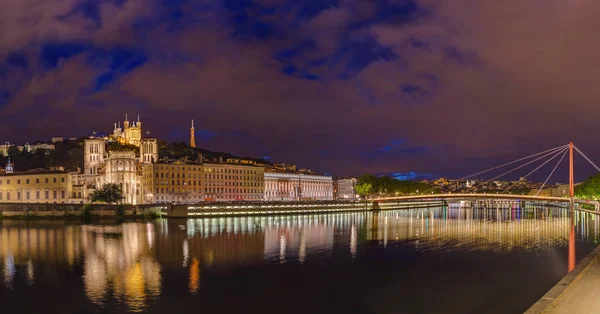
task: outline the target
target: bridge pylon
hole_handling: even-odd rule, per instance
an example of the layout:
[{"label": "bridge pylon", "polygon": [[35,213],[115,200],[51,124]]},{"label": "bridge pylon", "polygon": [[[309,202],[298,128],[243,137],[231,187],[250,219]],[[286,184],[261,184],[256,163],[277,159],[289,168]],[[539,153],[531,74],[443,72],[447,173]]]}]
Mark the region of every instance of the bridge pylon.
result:
[{"label": "bridge pylon", "polygon": [[572,212],[574,205],[574,175],[573,148],[574,147],[573,142],[569,142],[569,152],[570,156],[569,167],[569,180],[570,200],[570,209]]}]

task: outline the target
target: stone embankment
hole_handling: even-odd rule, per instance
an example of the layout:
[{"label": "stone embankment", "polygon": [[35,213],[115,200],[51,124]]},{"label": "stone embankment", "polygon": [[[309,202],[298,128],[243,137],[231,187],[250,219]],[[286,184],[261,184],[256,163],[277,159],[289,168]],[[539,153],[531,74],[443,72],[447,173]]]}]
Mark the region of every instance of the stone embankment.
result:
[{"label": "stone embankment", "polygon": [[323,213],[334,212],[351,212],[398,209],[421,208],[443,206],[444,202],[438,201],[397,202],[383,206],[373,206],[373,202],[329,202],[284,202],[213,203],[183,204],[155,204],[133,205],[110,205],[96,204],[92,205],[74,204],[31,204],[11,203],[0,204],[0,215],[4,218],[58,218],[81,217],[87,215],[98,217],[135,217],[143,215],[160,216],[170,218],[181,218],[227,216],[270,215]]}]

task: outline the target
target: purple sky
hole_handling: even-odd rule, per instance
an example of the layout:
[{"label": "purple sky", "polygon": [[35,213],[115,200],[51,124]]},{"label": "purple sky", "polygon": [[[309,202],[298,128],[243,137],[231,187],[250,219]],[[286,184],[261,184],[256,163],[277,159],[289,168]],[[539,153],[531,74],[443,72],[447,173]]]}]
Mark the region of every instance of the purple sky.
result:
[{"label": "purple sky", "polygon": [[[141,114],[144,128],[164,140],[188,140],[190,120],[195,119],[199,147],[257,157],[268,156],[275,162],[286,162],[334,174],[414,172],[423,175],[459,177],[512,159],[573,141],[598,163],[600,156],[600,143],[596,135],[600,119],[599,54],[600,2],[591,0],[502,0],[321,0],[23,0],[2,2],[0,18],[0,140],[20,143],[59,136],[81,136],[96,132],[111,132],[113,123]],[[577,159],[577,179],[582,179],[594,172]],[[555,179],[566,182],[566,163]]]}]

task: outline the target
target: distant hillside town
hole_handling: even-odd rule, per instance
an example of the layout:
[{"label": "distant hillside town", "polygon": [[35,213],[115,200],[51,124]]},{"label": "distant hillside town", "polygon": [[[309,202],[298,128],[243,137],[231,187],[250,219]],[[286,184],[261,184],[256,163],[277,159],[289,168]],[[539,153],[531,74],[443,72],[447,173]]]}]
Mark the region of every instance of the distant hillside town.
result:
[{"label": "distant hillside town", "polygon": [[168,143],[149,136],[149,131],[144,135],[139,115],[136,121],[130,121],[126,115],[122,125],[118,121],[109,135],[99,135],[95,132],[87,138],[74,138],[52,137],[50,141],[19,145],[8,143],[0,147],[0,164],[5,165],[0,171],[0,203],[88,203],[92,192],[109,183],[120,185],[124,193],[124,203],[133,204],[164,203],[191,203],[213,201],[225,202],[252,201],[301,201],[305,200],[322,201],[340,199],[353,200],[357,197],[355,187],[357,182],[356,178],[335,178],[287,164],[273,164],[261,158],[240,157],[229,154],[196,148],[194,123],[192,119],[189,142]]}]

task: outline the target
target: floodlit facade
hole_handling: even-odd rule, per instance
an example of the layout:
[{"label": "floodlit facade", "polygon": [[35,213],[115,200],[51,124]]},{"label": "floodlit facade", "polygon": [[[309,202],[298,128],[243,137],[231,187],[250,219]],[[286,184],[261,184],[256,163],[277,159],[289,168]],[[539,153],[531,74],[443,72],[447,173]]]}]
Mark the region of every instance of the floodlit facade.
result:
[{"label": "floodlit facade", "polygon": [[111,140],[117,141],[118,143],[128,145],[133,145],[139,147],[141,143],[142,139],[142,123],[139,118],[139,114],[137,121],[129,122],[128,118],[126,114],[122,129],[119,122],[114,124],[113,134],[110,136]]},{"label": "floodlit facade", "polygon": [[99,174],[95,179],[95,185],[98,189],[108,183],[119,184],[123,190],[124,198],[123,202],[130,204],[142,204],[142,191],[142,169],[134,151],[124,150],[126,151],[109,151],[99,172]]},{"label": "floodlit facade", "polygon": [[144,196],[144,203],[195,203],[204,199],[202,183],[202,168],[200,164],[186,161],[187,160],[176,160],[174,161],[159,161],[155,163],[148,163],[143,165]]},{"label": "floodlit facade", "polygon": [[106,151],[106,143],[104,139],[100,138],[92,138],[84,140],[84,169],[83,178],[79,178],[81,182],[82,186],[77,188],[84,193],[84,198],[88,199],[92,192],[106,184],[113,183],[121,185],[125,197],[124,202],[131,204],[139,204],[143,203],[143,191],[142,166],[144,162],[144,158],[147,158],[149,164],[153,160],[158,158],[157,140],[153,139],[143,140],[144,145],[140,145],[140,151],[138,156],[134,150],[128,150]]},{"label": "floodlit facade", "polygon": [[269,201],[290,201],[313,200],[333,200],[333,181],[331,176],[327,176],[315,174],[309,174],[298,172],[284,172],[270,169],[264,172],[264,183],[265,187],[264,200]]},{"label": "floodlit facade", "polygon": [[219,163],[203,163],[203,172],[205,200],[210,201],[259,201],[263,199],[264,191],[264,167],[237,164]]},{"label": "floodlit facade", "polygon": [[262,200],[264,192],[264,167],[217,162],[213,163],[206,163],[194,162],[183,159],[171,161],[161,161],[151,164],[145,164],[143,173],[145,202],[174,203],[194,203],[204,201],[257,201]]},{"label": "floodlit facade", "polygon": [[0,203],[79,203],[83,201],[82,196],[77,197],[77,193],[73,193],[73,178],[71,173],[67,172],[62,168],[54,168],[52,169],[34,169],[22,172],[12,172],[10,171],[0,174]]},{"label": "floodlit facade", "polygon": [[333,181],[334,195],[334,199],[341,200],[354,200],[358,197],[356,191],[357,179],[355,178],[338,178]]}]

